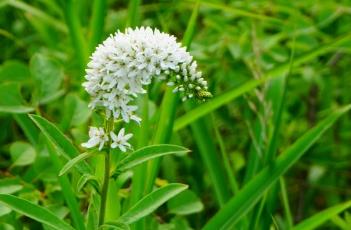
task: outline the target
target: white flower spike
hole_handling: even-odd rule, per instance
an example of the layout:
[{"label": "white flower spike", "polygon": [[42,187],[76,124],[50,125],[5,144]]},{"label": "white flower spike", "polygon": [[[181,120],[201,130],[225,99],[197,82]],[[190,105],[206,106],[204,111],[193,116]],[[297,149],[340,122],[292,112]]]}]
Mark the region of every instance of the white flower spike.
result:
[{"label": "white flower spike", "polygon": [[197,71],[197,63],[181,44],[176,42],[176,38],[172,36],[155,29],[141,27],[134,30],[130,28],[126,29],[125,33],[118,32],[108,38],[101,44],[97,48],[91,57],[86,70],[86,81],[82,84],[92,98],[90,105],[91,109],[101,108],[105,111],[107,118],[113,117],[115,119],[121,118],[126,122],[133,120],[139,123],[142,120],[134,114],[138,107],[130,104],[138,94],[145,93],[144,86],[150,84],[153,77],[164,80],[175,87],[175,91],[181,92],[183,100],[193,97],[200,99],[204,99],[212,96],[207,90],[207,83],[202,77],[201,72]]},{"label": "white flower spike", "polygon": [[99,150],[101,150],[104,146],[105,142],[106,142],[109,140],[107,135],[105,133],[103,128],[99,127],[90,127],[89,131],[89,135],[90,139],[85,143],[82,143],[81,145],[86,148],[92,148],[98,145],[99,145]]},{"label": "white flower spike", "polygon": [[111,140],[112,138],[111,148],[116,148],[118,147],[122,152],[126,152],[127,149],[131,148],[131,146],[127,141],[134,135],[132,134],[126,134],[125,136],[125,130],[126,129],[122,128],[117,135],[115,133],[111,132],[110,131]]}]

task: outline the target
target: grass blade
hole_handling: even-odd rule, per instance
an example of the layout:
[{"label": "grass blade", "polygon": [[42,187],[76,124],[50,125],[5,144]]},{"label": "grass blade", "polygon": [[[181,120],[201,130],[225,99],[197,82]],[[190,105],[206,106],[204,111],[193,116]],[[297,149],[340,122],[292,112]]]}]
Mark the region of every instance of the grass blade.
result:
[{"label": "grass blade", "polygon": [[120,217],[119,221],[128,224],[130,224],[150,214],[160,206],[170,199],[178,194],[188,188],[188,186],[183,184],[172,183],[158,189],[152,192],[143,198],[125,213]]},{"label": "grass blade", "polygon": [[0,203],[2,203],[6,205],[15,211],[35,220],[41,223],[49,226],[57,230],[74,230],[74,228],[69,225],[65,222],[57,217],[50,211],[45,208],[39,206],[20,198],[18,198],[12,195],[4,194],[0,194]]},{"label": "grass blade", "polygon": [[74,0],[65,0],[67,1],[62,1],[63,3],[63,9],[67,26],[68,26],[69,32],[69,36],[70,34],[73,46],[73,49],[75,49],[75,54],[77,57],[78,62],[81,73],[83,73],[85,69],[86,65],[86,61],[88,58],[88,53],[86,45],[86,42],[81,28],[78,11],[75,4],[74,5]]},{"label": "grass blade", "polygon": [[351,104],[336,111],[330,115],[313,128],[307,132],[300,138],[270,165],[266,167],[256,176],[234,197],[205,225],[204,230],[219,229],[231,229],[257,202],[264,194],[267,189],[295,163],[299,160],[299,159],[319,138],[339,117],[351,109]]},{"label": "grass blade", "polygon": [[293,230],[310,230],[314,229],[318,227],[326,221],[335,216],[339,213],[351,207],[351,201],[349,201],[342,204],[339,204],[322,211],[303,221],[294,227]]},{"label": "grass blade", "polygon": [[128,17],[127,26],[134,27],[138,25],[140,20],[140,8],[141,0],[132,0],[129,2],[128,13]]},{"label": "grass blade", "polygon": [[7,4],[13,7],[21,10],[24,11],[24,12],[34,16],[41,20],[43,22],[47,22],[45,23],[49,24],[62,32],[67,33],[68,31],[66,25],[59,21],[54,18],[53,18],[44,12],[24,2],[16,0],[6,0]]},{"label": "grass blade", "polygon": [[89,52],[92,52],[101,40],[104,31],[105,17],[107,9],[107,1],[105,0],[94,0],[94,3],[92,7],[92,12],[93,10],[91,21],[91,36],[89,44]]},{"label": "grass blade", "polygon": [[[204,116],[224,105],[228,103],[234,99],[246,93],[260,85],[264,83],[268,80],[276,77],[280,77],[285,75],[290,67],[290,60],[288,62],[275,68],[270,71],[260,79],[255,80],[251,80],[247,82],[240,86],[220,95],[216,96],[212,99],[193,109],[182,116],[175,121],[174,127],[174,131],[177,131],[183,128],[199,118]],[[294,60],[293,67],[299,66],[304,63],[305,63],[314,59],[318,56],[331,51],[347,42],[351,40],[351,35],[348,35],[341,38],[335,40],[318,48],[307,53],[295,59]]]}]

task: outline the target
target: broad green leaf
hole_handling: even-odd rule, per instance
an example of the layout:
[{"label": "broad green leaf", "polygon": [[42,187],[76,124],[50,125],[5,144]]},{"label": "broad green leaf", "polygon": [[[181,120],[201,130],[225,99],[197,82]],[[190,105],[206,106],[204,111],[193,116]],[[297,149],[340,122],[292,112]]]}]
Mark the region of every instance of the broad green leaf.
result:
[{"label": "broad green leaf", "polygon": [[186,190],[169,201],[167,205],[170,213],[180,215],[187,215],[200,212],[204,209],[204,206],[200,199],[199,199],[195,193],[190,190]]},{"label": "broad green leaf", "polygon": [[28,165],[33,163],[36,157],[36,153],[34,148],[29,144],[25,142],[15,142],[10,146],[10,150],[12,161],[13,162],[11,166],[11,167],[18,166],[23,166]]},{"label": "broad green leaf", "polygon": [[[193,109],[182,116],[175,121],[174,127],[174,131],[177,131],[183,128],[199,118],[204,116],[224,105],[236,98],[252,90],[258,86],[263,84],[269,80],[273,78],[284,76],[288,72],[291,67],[290,65],[290,61],[285,63],[274,68],[266,73],[262,78],[255,80],[251,80],[238,87],[228,91],[220,95],[215,95],[214,98]],[[349,34],[345,36],[337,39],[314,50],[308,52],[294,59],[293,67],[297,67],[306,62],[313,60],[320,55],[334,50],[337,46],[341,46],[345,43],[351,41],[351,35]]]},{"label": "broad green leaf", "polygon": [[241,189],[239,193],[235,196],[218,212],[209,221],[205,226],[203,230],[222,229],[231,229],[246,213],[250,211],[257,202],[264,194],[267,189],[276,181],[292,166],[298,161],[301,157],[321,136],[324,132],[330,128],[339,117],[351,109],[351,105],[347,106],[337,110],[330,115],[313,128],[307,132],[301,137],[291,146],[279,156],[276,160],[266,167]]},{"label": "broad green leaf", "polygon": [[[68,160],[70,160],[74,158],[79,155],[79,151],[77,150],[69,139],[53,124],[44,118],[37,115],[30,114],[29,116],[42,132],[54,145],[55,146],[61,150],[64,157]],[[79,162],[76,166],[79,171],[84,174],[84,173],[88,173],[89,174],[91,170],[90,169],[88,165],[84,162]]]},{"label": "broad green leaf", "polygon": [[36,54],[31,58],[30,65],[30,70],[33,77],[36,83],[37,97],[38,102],[42,104],[50,101],[57,98],[63,94],[63,92],[60,88],[64,76],[63,72],[63,68],[55,61],[48,57],[41,54]]},{"label": "broad green leaf", "polygon": [[4,83],[7,82],[20,82],[29,81],[30,79],[30,74],[29,69],[27,65],[19,61],[14,60],[10,60],[3,63],[0,67],[0,82]]},{"label": "broad green leaf", "polygon": [[173,183],[157,189],[154,191],[147,195],[139,201],[125,213],[120,217],[118,221],[123,223],[130,224],[150,214],[167,201],[181,192],[188,188],[188,186],[183,184]]},{"label": "broad green leaf", "polygon": [[76,157],[68,161],[62,168],[59,173],[59,176],[61,176],[63,175],[69,171],[74,167],[80,162],[96,154],[95,152],[85,152],[81,154],[80,154]]},{"label": "broad green leaf", "polygon": [[330,219],[339,213],[351,207],[351,201],[349,201],[342,204],[339,204],[322,211],[305,220],[304,220],[294,227],[293,228],[292,230],[311,230],[316,228],[323,224],[326,221]]},{"label": "broad green leaf", "polygon": [[24,101],[20,92],[20,88],[19,84],[15,83],[6,83],[0,85],[0,112],[13,113],[26,113],[30,112],[34,110],[32,107],[26,105]]},{"label": "broad green leaf", "polygon": [[0,179],[0,194],[12,194],[19,191],[24,187],[22,186],[24,185],[20,184],[20,180],[16,178],[13,179],[11,178]]},{"label": "broad green leaf", "polygon": [[65,222],[54,215],[52,212],[45,208],[39,206],[20,198],[10,195],[4,194],[0,194],[0,203],[2,203],[6,205],[15,211],[26,216],[35,220],[41,223],[49,226],[55,229],[60,230],[74,230],[74,228],[69,225]]},{"label": "broad green leaf", "polygon": [[116,168],[119,171],[124,171],[132,168],[146,161],[159,157],[172,154],[183,153],[189,152],[189,150],[183,147],[175,145],[166,144],[163,144],[159,145],[154,145],[145,147],[135,151],[129,154],[124,158],[122,159]]}]

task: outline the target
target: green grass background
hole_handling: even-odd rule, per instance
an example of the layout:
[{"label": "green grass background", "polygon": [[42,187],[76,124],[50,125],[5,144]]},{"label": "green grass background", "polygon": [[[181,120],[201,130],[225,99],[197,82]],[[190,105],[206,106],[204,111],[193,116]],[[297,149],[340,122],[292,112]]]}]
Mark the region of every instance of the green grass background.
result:
[{"label": "green grass background", "polygon": [[[57,146],[48,143],[47,139],[27,115],[29,113],[40,115],[56,125],[73,143],[78,150],[72,150],[72,156],[84,151],[79,145],[86,140],[89,125],[101,124],[101,118],[87,108],[89,98],[81,86],[87,61],[96,46],[110,34],[127,27],[148,26],[173,34],[185,45],[197,61],[214,97],[205,103],[194,101],[181,103],[166,85],[158,81],[149,86],[148,95],[138,98],[139,114],[143,119],[142,126],[128,125],[127,129],[134,133],[133,144],[136,149],[150,144],[169,143],[180,145],[190,149],[191,153],[168,156],[145,163],[133,170],[133,177],[129,174],[110,183],[106,219],[113,220],[156,187],[173,181],[190,185],[187,192],[164,205],[151,215],[132,225],[132,229],[293,229],[351,229],[351,216],[346,210],[350,205],[351,121],[347,106],[351,100],[351,4],[349,0],[306,1],[264,0],[241,1],[179,0],[144,1],[100,0],[1,0],[0,8],[0,194],[11,194],[48,208],[58,217],[73,224],[77,229],[84,229],[81,220],[88,220],[94,197],[90,186],[78,191],[79,173],[75,171],[60,179],[57,173],[65,162],[63,154],[58,154]],[[0,229],[50,229],[50,227],[11,211],[7,206],[0,204]],[[102,177],[103,158],[97,157],[88,161],[98,178]],[[119,160],[115,155],[112,165]]]}]

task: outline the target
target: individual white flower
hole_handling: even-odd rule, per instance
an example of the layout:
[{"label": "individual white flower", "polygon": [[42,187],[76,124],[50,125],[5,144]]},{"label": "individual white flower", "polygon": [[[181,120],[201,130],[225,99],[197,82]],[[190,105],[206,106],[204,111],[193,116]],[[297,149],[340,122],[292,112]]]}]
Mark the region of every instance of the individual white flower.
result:
[{"label": "individual white flower", "polygon": [[124,152],[129,148],[131,148],[131,146],[128,142],[128,140],[134,135],[132,134],[126,134],[125,136],[125,130],[126,129],[122,128],[117,135],[113,132],[111,130],[110,135],[112,140],[111,147],[112,148],[117,148],[117,147],[123,152]]},{"label": "individual white flower", "polygon": [[92,148],[98,145],[99,145],[99,150],[101,150],[106,142],[109,140],[107,135],[105,133],[103,128],[99,127],[90,127],[89,131],[89,135],[90,139],[85,143],[82,143],[81,145],[86,148]]},{"label": "individual white flower", "polygon": [[101,108],[105,111],[108,118],[112,116],[115,120],[121,117],[126,122],[133,120],[140,122],[141,119],[135,115],[137,107],[131,104],[137,95],[145,92],[144,86],[150,84],[153,77],[170,82],[174,85],[175,89],[181,93],[184,99],[195,97],[199,99],[203,99],[211,95],[207,90],[207,82],[202,78],[201,73],[197,71],[197,63],[193,59],[189,52],[177,42],[175,37],[155,29],[141,27],[135,29],[127,28],[124,33],[119,31],[105,40],[103,43],[98,46],[92,55],[86,69],[86,81],[82,85],[92,98],[90,105],[91,109]]}]

